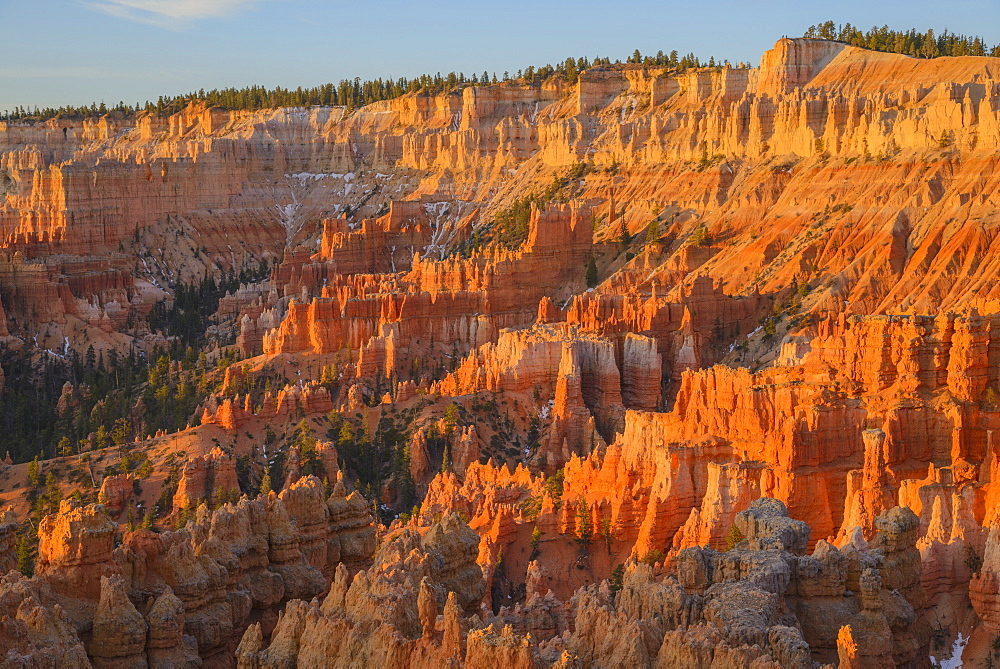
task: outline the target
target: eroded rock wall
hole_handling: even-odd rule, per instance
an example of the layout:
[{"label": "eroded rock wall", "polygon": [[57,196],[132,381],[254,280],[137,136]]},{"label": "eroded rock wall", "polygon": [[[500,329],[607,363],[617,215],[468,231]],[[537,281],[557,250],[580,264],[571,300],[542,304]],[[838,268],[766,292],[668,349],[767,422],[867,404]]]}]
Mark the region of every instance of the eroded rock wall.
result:
[{"label": "eroded rock wall", "polygon": [[[212,512],[202,503],[195,518],[181,530],[157,533],[145,529],[126,533],[116,548],[116,527],[102,505],[82,505],[67,500],[39,526],[39,556],[35,579],[25,580],[13,572],[2,581],[0,601],[25,602],[8,624],[29,627],[11,638],[21,639],[10,648],[40,661],[56,650],[84,667],[89,657],[94,666],[150,665],[157,666],[197,665],[204,661],[226,664],[235,651],[237,641],[249,624],[263,625],[268,635],[277,622],[278,611],[288,600],[312,597],[326,591],[335,572],[342,571],[341,578],[368,564],[375,549],[375,536],[369,507],[355,492],[348,496],[339,482],[328,499],[318,478],[304,477],[283,492],[220,507]],[[29,616],[31,601],[38,612]]]}]

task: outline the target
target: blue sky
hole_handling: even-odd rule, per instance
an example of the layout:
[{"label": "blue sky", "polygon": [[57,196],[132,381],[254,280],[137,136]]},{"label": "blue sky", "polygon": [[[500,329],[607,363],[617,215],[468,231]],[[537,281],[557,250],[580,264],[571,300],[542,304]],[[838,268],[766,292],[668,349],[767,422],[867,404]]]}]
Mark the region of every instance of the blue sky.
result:
[{"label": "blue sky", "polygon": [[982,35],[990,45],[1000,42],[1000,0],[949,2],[845,0],[839,3],[713,0],[617,2],[522,0],[487,2],[373,0],[349,2],[333,0],[0,0],[0,108],[124,101],[130,103],[206,88],[250,85],[310,86],[351,77],[409,76],[440,71],[498,72],[564,60],[567,56],[598,55],[624,59],[636,48],[653,54],[660,49],[753,62],[782,35],[798,36],[810,25],[827,19],[867,27],[888,23],[892,28],[947,28],[955,32]]}]

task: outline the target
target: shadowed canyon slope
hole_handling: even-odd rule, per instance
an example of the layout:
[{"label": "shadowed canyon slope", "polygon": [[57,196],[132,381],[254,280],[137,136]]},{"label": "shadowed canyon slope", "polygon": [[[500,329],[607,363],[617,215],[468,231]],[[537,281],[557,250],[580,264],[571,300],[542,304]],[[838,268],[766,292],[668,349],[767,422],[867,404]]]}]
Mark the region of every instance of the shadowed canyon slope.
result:
[{"label": "shadowed canyon slope", "polygon": [[229,111],[193,103],[179,113],[0,123],[0,390],[9,401],[32,374],[51,399],[50,441],[37,451],[18,445],[0,467],[0,566],[0,648],[11,667],[63,658],[71,666],[484,666],[502,661],[512,666],[924,666],[964,638],[966,662],[991,661],[1000,646],[1000,447],[993,438],[1000,425],[1000,163],[1000,58],[914,58],[812,39],[781,39],[756,68],[593,67],[572,84],[563,77],[416,93],[362,107]]}]

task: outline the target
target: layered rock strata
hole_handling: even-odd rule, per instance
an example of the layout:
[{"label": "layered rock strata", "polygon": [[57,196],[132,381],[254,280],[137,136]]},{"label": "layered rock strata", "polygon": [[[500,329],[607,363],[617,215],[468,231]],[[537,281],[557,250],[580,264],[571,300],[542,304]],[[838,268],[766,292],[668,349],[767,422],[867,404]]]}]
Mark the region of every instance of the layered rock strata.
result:
[{"label": "layered rock strata", "polygon": [[[415,520],[396,522],[375,567],[359,573],[375,549],[368,502],[300,476],[293,451],[281,495],[201,511],[179,532],[125,534],[98,508],[68,504],[42,522],[36,580],[5,577],[0,593],[13,657],[48,663],[50,645],[72,665],[86,648],[95,664],[185,663],[195,659],[260,666],[363,657],[373,662],[717,666],[910,663],[927,655],[928,619],[979,635],[967,651],[984,660],[982,637],[997,631],[999,460],[994,438],[1000,389],[996,269],[997,160],[990,141],[1000,127],[998,61],[988,58],[916,59],[817,40],[781,39],[756,68],[592,67],[573,86],[557,78],[535,85],[468,86],[442,95],[411,94],[363,108],[231,112],[194,105],[174,115],[0,123],[0,346],[19,339],[58,358],[76,350],[147,350],[169,342],[143,325],[155,301],[168,300],[175,283],[247,268],[271,274],[222,298],[211,335],[218,342],[234,334],[244,361],[227,371],[224,391],[199,407],[204,427],[248,452],[260,432],[340,408],[370,429],[396,408],[430,412],[495,395],[525,451],[482,422],[453,430],[440,475],[427,447],[430,417],[410,436],[409,473],[425,498]],[[233,461],[221,451],[186,464],[174,502],[181,511],[236,487]],[[531,211],[525,242],[517,250],[478,249],[475,242],[527,195],[554,192],[548,207]],[[275,396],[231,395],[268,374],[294,382]],[[112,513],[128,504],[129,479],[108,477],[101,495]],[[317,448],[330,482],[341,470],[335,447]],[[0,524],[0,561],[12,562],[13,523]],[[638,560],[614,587],[598,585],[629,554]]]},{"label": "layered rock strata", "polygon": [[[179,531],[156,533],[144,529],[126,533],[120,546],[115,546],[116,527],[101,505],[84,506],[66,500],[57,514],[46,517],[39,529],[39,557],[35,579],[24,581],[15,573],[5,578],[0,589],[0,601],[33,601],[38,609],[38,632],[18,632],[15,637],[25,640],[13,646],[20,654],[34,652],[46,638],[85,667],[88,657],[95,666],[167,666],[228,663],[245,628],[252,623],[271,633],[279,610],[288,600],[312,597],[326,591],[336,571],[342,579],[369,562],[376,547],[369,505],[355,493],[346,496],[340,482],[327,500],[319,479],[306,476],[280,494],[226,505],[212,512],[200,505],[196,518]],[[9,625],[22,625],[20,612]],[[25,618],[29,628],[37,623]]]},{"label": "layered rock strata", "polygon": [[[372,569],[349,580],[339,575],[323,603],[292,602],[267,646],[258,628],[247,629],[237,654],[240,667],[268,667],[317,662],[347,667],[354,657],[395,666],[420,666],[448,662],[470,667],[502,660],[516,667],[564,666],[568,663],[596,666],[762,666],[811,667],[813,662],[834,659],[846,636],[854,634],[853,654],[867,666],[912,662],[927,651],[911,628],[916,610],[904,593],[922,594],[906,585],[919,582],[919,562],[898,557],[913,551],[915,516],[899,507],[879,518],[881,550],[852,546],[842,551],[823,541],[811,555],[805,554],[810,529],[804,523],[790,519],[782,503],[764,497],[736,515],[736,525],[744,532],[745,540],[727,553],[699,547],[683,550],[666,573],[639,562],[626,567],[620,586],[611,591],[607,582],[581,589],[564,602],[534,590],[524,603],[481,618],[462,618],[462,603],[483,594],[481,575],[471,567],[474,552],[439,546],[443,532],[452,537],[448,545],[467,532],[452,515],[430,527],[422,543],[412,529],[403,529],[384,544]],[[445,563],[475,577],[445,580],[421,567],[387,573],[387,560],[427,560],[437,550],[446,551]],[[371,606],[389,591],[394,595],[385,606]],[[358,643],[359,630],[368,629],[368,643]],[[442,589],[451,590],[440,616]]]}]

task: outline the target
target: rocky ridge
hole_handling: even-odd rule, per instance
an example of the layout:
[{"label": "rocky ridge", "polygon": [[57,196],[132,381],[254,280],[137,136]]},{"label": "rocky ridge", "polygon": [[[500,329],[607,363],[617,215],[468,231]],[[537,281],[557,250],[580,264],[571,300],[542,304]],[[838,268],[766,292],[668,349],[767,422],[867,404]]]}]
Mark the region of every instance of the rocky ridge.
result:
[{"label": "rocky ridge", "polygon": [[[995,135],[1000,123],[1000,61],[990,58],[916,59],[817,40],[780,40],[755,69],[592,68],[575,84],[471,86],[437,96],[409,95],[360,109],[229,111],[192,106],[173,116],[0,126],[0,168],[10,185],[0,208],[0,346],[35,345],[55,358],[86,347],[152,350],[168,340],[141,324],[178,281],[277,259],[266,278],[221,299],[211,335],[243,356],[199,410],[200,425],[135,447],[186,450],[167,522],[195,514],[180,531],[121,533],[112,517],[153,504],[156,492],[136,492],[129,475],[90,478],[106,508],[67,503],[40,523],[36,577],[5,576],[0,601],[26,603],[6,614],[17,657],[43,657],[52,643],[74,662],[113,665],[203,663],[261,667],[313,662],[453,665],[808,666],[814,662],[873,667],[920,662],[961,631],[974,661],[988,657],[998,628],[997,451],[993,441],[1000,377],[995,270]],[[405,458],[363,498],[346,481],[360,474],[351,439],[321,434],[330,416],[369,438],[400,417]],[[253,488],[274,457],[267,430],[287,431],[301,421],[322,436],[310,454],[289,446],[278,494],[207,509],[237,490]],[[514,250],[475,244],[526,193],[541,193],[555,178],[556,196],[527,216],[525,242]],[[383,509],[389,533],[376,553],[371,505]],[[0,523],[0,547],[12,548],[17,528]],[[2,465],[0,479],[22,477],[24,465]]]},{"label": "rocky ridge", "polygon": [[[728,552],[693,547],[681,552],[671,566],[631,563],[613,590],[607,582],[578,590],[569,601],[560,601],[551,592],[535,591],[518,606],[464,618],[463,602],[475,601],[483,592],[482,576],[474,569],[457,581],[417,566],[418,561],[434,564],[433,554],[444,534],[473,548],[478,538],[451,516],[432,527],[422,541],[412,529],[402,529],[382,546],[371,570],[349,578],[339,575],[324,603],[291,602],[269,645],[264,644],[259,628],[247,629],[238,652],[239,667],[270,667],[317,663],[345,667],[354,662],[392,666],[440,666],[443,662],[482,667],[484,662],[505,661],[516,667],[561,666],[752,666],[813,667],[813,658],[858,662],[854,666],[892,666],[893,662],[911,662],[927,651],[913,627],[921,600],[919,559],[913,559],[916,519],[910,511],[897,507],[880,517],[876,548],[860,542],[838,549],[824,542],[807,556],[808,525],[789,519],[783,503],[762,497],[735,517],[746,538]],[[391,605],[374,605],[388,588],[393,594]],[[368,641],[359,645],[356,634],[367,629]],[[465,550],[465,564],[471,564],[474,551]],[[407,569],[389,568],[393,565],[415,563]],[[442,615],[441,600],[448,591]]]},{"label": "rocky ridge", "polygon": [[[252,623],[269,631],[275,626],[279,605],[296,598],[308,598],[326,591],[335,571],[347,574],[368,562],[376,546],[369,506],[355,493],[346,496],[340,482],[327,500],[317,478],[307,476],[280,493],[225,505],[212,512],[202,503],[195,518],[180,530],[157,533],[146,530],[127,531],[116,546],[117,527],[102,505],[82,505],[65,500],[57,513],[46,517],[39,529],[39,560],[32,580],[13,572],[4,579],[0,600],[12,602],[11,625],[22,625],[11,638],[23,640],[13,647],[20,653],[39,652],[51,643],[81,666],[116,666],[140,664],[155,666],[227,665],[244,630]],[[24,608],[33,601],[37,614]]]}]

